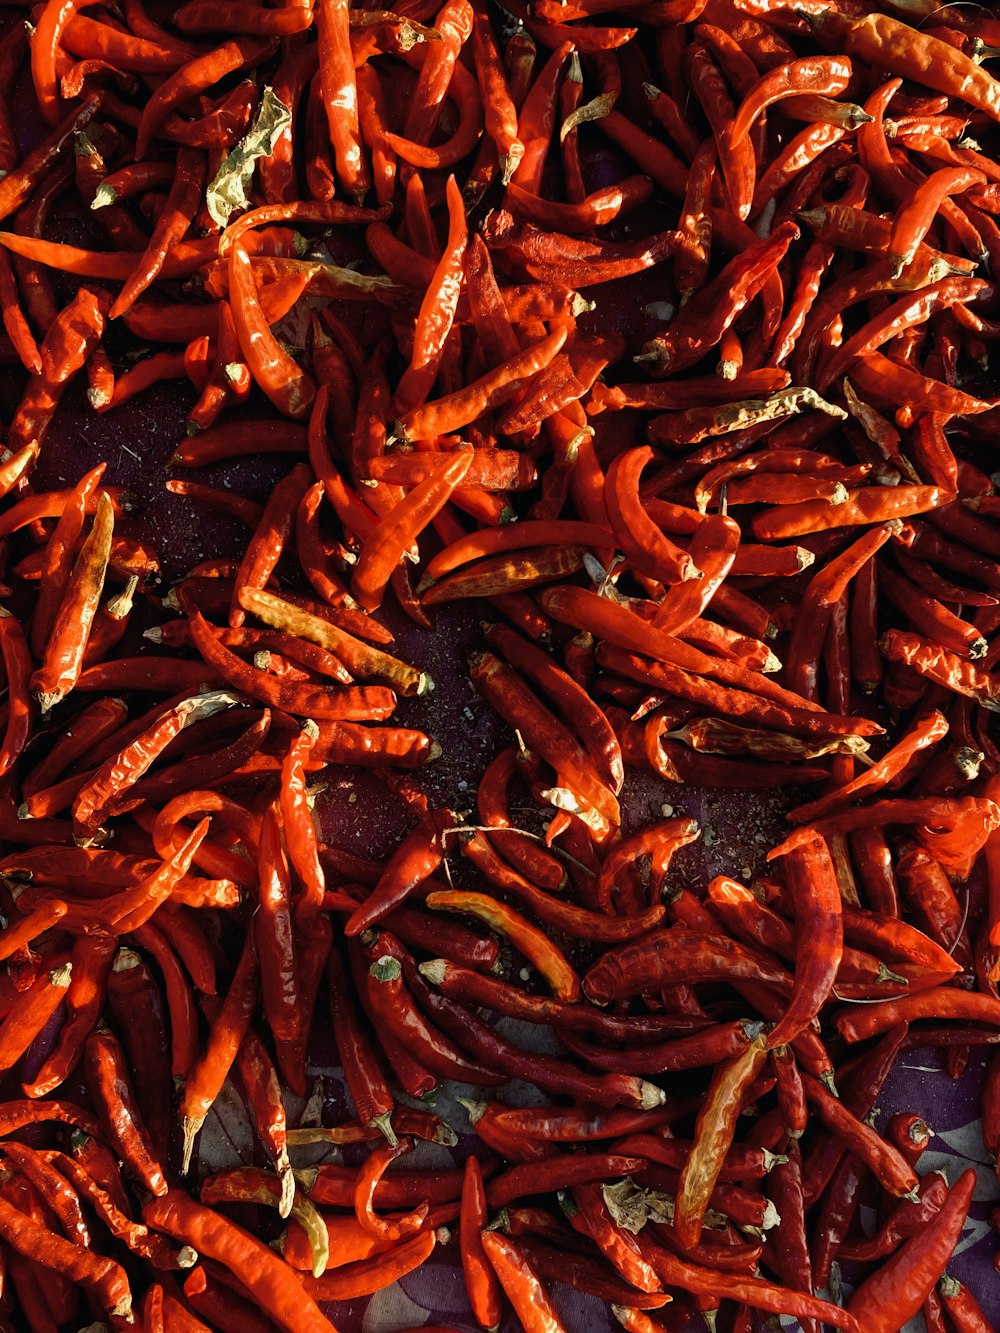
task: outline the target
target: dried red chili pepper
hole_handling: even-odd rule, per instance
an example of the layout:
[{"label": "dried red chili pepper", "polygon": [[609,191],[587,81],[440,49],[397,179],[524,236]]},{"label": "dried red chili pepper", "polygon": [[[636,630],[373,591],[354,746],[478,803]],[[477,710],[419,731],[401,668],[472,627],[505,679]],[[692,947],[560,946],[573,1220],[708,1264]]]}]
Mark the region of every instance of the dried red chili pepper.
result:
[{"label": "dried red chili pepper", "polygon": [[[170,1058],[163,1001],[158,984],[142,959],[131,950],[121,949],[115,957],[107,983],[108,1001],[134,1077],[135,1096],[157,1157],[164,1162],[168,1161],[171,1133],[171,1109],[173,1089],[170,1074]],[[72,1002],[72,985],[67,1003]]]},{"label": "dried red chili pepper", "polygon": [[276,1255],[247,1232],[211,1209],[196,1203],[178,1189],[171,1189],[163,1198],[151,1200],[142,1211],[147,1224],[195,1247],[199,1254],[215,1260],[230,1269],[263,1309],[281,1322],[294,1307],[296,1319],[308,1333],[331,1333],[333,1326],[322,1314],[291,1269]]},{"label": "dried red chili pepper", "polygon": [[184,1140],[182,1170],[186,1172],[190,1164],[195,1138],[219,1093],[251,1023],[259,988],[258,965],[252,936],[249,932],[245,937],[240,959],[219,1013],[213,1023],[204,1049],[188,1072],[180,1107]]},{"label": "dried red chili pepper", "polygon": [[426,1019],[403,980],[403,965],[406,958],[383,931],[366,952],[366,957],[372,958],[364,993],[367,998],[372,1016],[427,1068],[440,1077],[485,1086],[495,1085],[500,1081],[487,1067],[468,1058]]}]

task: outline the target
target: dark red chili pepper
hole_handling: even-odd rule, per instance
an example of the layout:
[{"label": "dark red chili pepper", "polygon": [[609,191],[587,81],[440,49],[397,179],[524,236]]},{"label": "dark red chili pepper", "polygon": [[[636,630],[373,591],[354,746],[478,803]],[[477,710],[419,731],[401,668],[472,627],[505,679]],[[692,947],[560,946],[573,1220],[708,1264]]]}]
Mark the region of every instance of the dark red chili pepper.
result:
[{"label": "dark red chili pepper", "polygon": [[327,967],[331,1017],[342,1067],[359,1118],[363,1123],[379,1128],[392,1145],[396,1140],[391,1124],[391,1115],[395,1103],[381,1070],[377,1053],[348,992],[346,975],[340,955],[335,949],[329,956]]},{"label": "dark red chili pepper", "polygon": [[168,1159],[171,1128],[172,1085],[164,1003],[157,982],[141,958],[131,950],[121,949],[115,958],[108,981],[108,1000],[135,1079],[135,1095],[153,1146],[159,1159],[164,1162]]},{"label": "dark red chili pepper", "polygon": [[888,1331],[918,1312],[924,1300],[939,1278],[960,1233],[970,1204],[975,1181],[975,1173],[967,1170],[952,1188],[940,1212],[903,1246],[889,1262],[881,1267],[857,1289],[848,1306],[858,1312],[865,1311],[865,1319],[875,1320],[874,1327]]},{"label": "dark red chili pepper", "polygon": [[98,1029],[87,1038],[84,1054],[88,1078],[106,1134],[115,1146],[130,1170],[144,1186],[156,1195],[165,1195],[168,1187],[137,1106],[134,1092],[127,1079],[127,1063],[124,1050],[108,1029]]}]

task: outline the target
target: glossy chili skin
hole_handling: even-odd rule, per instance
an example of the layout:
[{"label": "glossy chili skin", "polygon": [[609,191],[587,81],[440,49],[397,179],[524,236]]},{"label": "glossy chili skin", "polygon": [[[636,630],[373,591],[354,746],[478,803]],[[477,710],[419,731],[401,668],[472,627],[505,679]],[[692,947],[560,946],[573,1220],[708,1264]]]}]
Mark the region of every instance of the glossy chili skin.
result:
[{"label": "glossy chili skin", "polygon": [[[52,0],[0,43],[4,90],[31,56],[12,114],[0,92],[1,308],[13,401],[0,477],[0,834],[4,838],[0,1062],[27,1095],[0,1104],[0,1126],[82,1127],[71,1157],[10,1141],[2,1197],[5,1253],[21,1316],[45,1329],[77,1318],[78,1284],[115,1325],[129,1315],[119,1270],[99,1258],[104,1229],[125,1246],[143,1323],[169,1329],[182,1299],[171,1271],[204,1249],[184,1298],[210,1324],[330,1327],[308,1301],[368,1296],[422,1265],[458,1219],[475,1315],[495,1324],[503,1285],[527,1327],[559,1328],[547,1286],[564,1278],[629,1310],[627,1327],[664,1305],[746,1325],[750,1308],[853,1328],[916,1314],[956,1325],[977,1315],[945,1270],[965,1189],[916,1172],[925,1134],[911,1114],[871,1121],[898,1052],[933,1043],[955,1075],[1000,1022],[995,725],[1000,539],[987,459],[998,407],[971,371],[1000,335],[987,268],[1000,262],[1000,171],[976,145],[1000,109],[985,57],[1000,31],[986,12],[868,14],[848,0],[810,16],[716,0],[662,0],[618,18],[610,0],[508,2],[518,33],[469,0],[365,12],[338,0],[274,11],[195,0],[168,16],[129,0],[115,13]],[[59,430],[96,412],[154,413],[166,377],[188,424],[167,465],[221,470],[169,485],[171,514],[216,515],[241,533],[187,570],[160,557],[121,480],[129,453],[63,464]],[[790,825],[737,882],[699,883],[696,821],[637,799],[631,771],[684,788],[773,788]],[[335,1273],[299,1278],[208,1202],[280,1204],[317,1272],[330,1245],[291,1148],[343,1142],[348,1165],[321,1169],[312,1193],[376,1243]],[[561,1106],[523,1112],[495,1100],[468,1108],[479,1139],[497,1158],[464,1172],[398,1172],[410,1139],[449,1131],[403,1103],[447,1077],[491,1089],[519,1079]],[[176,1077],[185,1169],[233,1068],[267,1166],[167,1193]],[[308,1087],[331,1023],[354,1106],[346,1126],[313,1126],[322,1090]],[[264,130],[271,87],[292,113],[232,207],[214,188]],[[835,1262],[860,1253],[869,1294],[858,1320],[812,1296]],[[359,769],[409,825],[383,843],[343,805]],[[428,690],[442,638],[468,700],[457,734]],[[287,476],[248,498],[242,470],[282,453]],[[469,602],[469,658],[454,659],[449,602]],[[996,1060],[983,1092],[984,1142],[997,1146]],[[49,1237],[84,1241],[75,1194],[102,1225],[75,1257]],[[79,213],[101,239],[68,245],[59,228]],[[37,148],[20,121],[21,92],[47,126]],[[167,346],[134,366],[120,350],[119,316],[134,347]],[[502,1018],[548,1028],[544,1055]],[[771,1200],[779,1230],[751,1244],[738,1229],[763,1226]],[[289,1130],[284,1090],[308,1104],[304,1125]],[[868,1242],[851,1221],[862,1204],[877,1216]],[[687,1096],[663,1102],[680,1071]]]},{"label": "glossy chili skin", "polygon": [[85,1047],[85,1058],[89,1081],[98,1099],[99,1111],[107,1134],[137,1178],[156,1196],[166,1194],[168,1186],[150,1143],[148,1132],[137,1107],[134,1093],[127,1079],[127,1064],[124,1050],[109,1030],[98,1030],[88,1037]]}]

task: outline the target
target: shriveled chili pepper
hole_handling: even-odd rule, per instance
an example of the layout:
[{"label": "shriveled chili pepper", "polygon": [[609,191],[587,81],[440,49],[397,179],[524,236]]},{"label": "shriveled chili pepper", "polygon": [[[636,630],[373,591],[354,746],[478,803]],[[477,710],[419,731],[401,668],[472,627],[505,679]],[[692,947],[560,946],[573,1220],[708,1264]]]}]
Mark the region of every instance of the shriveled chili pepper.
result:
[{"label": "shriveled chili pepper", "polygon": [[88,1036],[84,1050],[85,1066],[105,1131],[129,1168],[146,1188],[158,1196],[166,1194],[168,1186],[149,1139],[147,1130],[136,1105],[134,1092],[127,1079],[125,1052],[110,1030],[100,1028]]},{"label": "shriveled chili pepper", "polygon": [[743,1092],[761,1069],[766,1058],[766,1043],[761,1035],[751,1040],[746,1052],[719,1066],[713,1078],[706,1101],[699,1114],[692,1151],[682,1170],[675,1207],[674,1226],[680,1240],[685,1245],[697,1243],[708,1198],[716,1182],[723,1158],[730,1147]]},{"label": "shriveled chili pepper", "polygon": [[294,1310],[294,1317],[308,1333],[330,1333],[333,1326],[322,1314],[313,1300],[305,1291],[292,1270],[276,1255],[247,1232],[211,1209],[195,1202],[181,1190],[173,1188],[163,1198],[151,1200],[142,1211],[147,1224],[195,1247],[200,1254],[223,1264],[233,1272],[262,1308],[287,1326],[289,1316]]},{"label": "shriveled chili pepper", "polygon": [[27,1216],[4,1199],[0,1199],[0,1233],[7,1244],[19,1253],[38,1261],[46,1268],[86,1287],[92,1294],[99,1307],[111,1316],[127,1319],[131,1316],[132,1296],[125,1270],[118,1264],[64,1239]]},{"label": "shriveled chili pepper", "polygon": [[559,1333],[564,1328],[544,1287],[515,1242],[495,1231],[482,1231],[481,1242],[487,1258],[512,1304],[527,1333]]},{"label": "shriveled chili pepper", "polygon": [[186,1172],[190,1164],[195,1138],[220,1091],[250,1025],[258,993],[258,966],[252,936],[249,932],[245,938],[241,956],[220,1012],[212,1024],[206,1046],[188,1073],[181,1101],[182,1128],[184,1137],[182,1169]]},{"label": "shriveled chili pepper", "polygon": [[507,936],[517,948],[547,980],[556,998],[571,1002],[580,997],[579,981],[565,957],[545,935],[517,913],[485,895],[457,892],[435,892],[427,895],[426,902],[430,908],[461,911],[479,917],[494,929]]},{"label": "shriveled chili pepper", "polygon": [[876,1320],[873,1327],[887,1330],[917,1313],[928,1293],[935,1285],[961,1231],[971,1200],[975,1177],[973,1172],[966,1171],[952,1188],[937,1217],[903,1245],[894,1257],[861,1285],[850,1300],[848,1308],[865,1312],[865,1318]]},{"label": "shriveled chili pepper", "polygon": [[131,950],[123,949],[115,957],[108,980],[108,1000],[135,1079],[135,1096],[155,1151],[161,1161],[166,1161],[169,1155],[172,1091],[164,1007],[158,984],[142,959]]},{"label": "shriveled chili pepper", "polygon": [[43,712],[47,713],[69,693],[79,676],[90,631],[103,587],[110,554],[114,520],[111,502],[103,494],[99,499],[92,529],[79,554],[67,581],[40,667],[33,675],[31,685],[40,702]]}]

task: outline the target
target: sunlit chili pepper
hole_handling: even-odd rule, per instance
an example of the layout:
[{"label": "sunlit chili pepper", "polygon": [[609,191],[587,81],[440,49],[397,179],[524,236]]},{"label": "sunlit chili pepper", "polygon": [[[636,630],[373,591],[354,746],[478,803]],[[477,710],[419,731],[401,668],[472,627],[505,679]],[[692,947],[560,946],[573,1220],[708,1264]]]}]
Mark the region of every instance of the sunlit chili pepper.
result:
[{"label": "sunlit chili pepper", "polygon": [[745,1053],[718,1066],[696,1124],[694,1146],[682,1170],[675,1207],[674,1226],[683,1244],[695,1244],[700,1236],[703,1215],[720,1169],[722,1160],[731,1145],[742,1094],[760,1071],[766,1058],[766,1041],[759,1034],[750,1043]]}]

